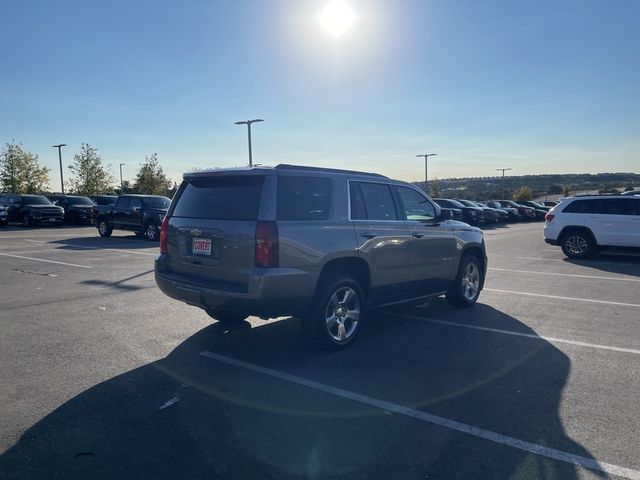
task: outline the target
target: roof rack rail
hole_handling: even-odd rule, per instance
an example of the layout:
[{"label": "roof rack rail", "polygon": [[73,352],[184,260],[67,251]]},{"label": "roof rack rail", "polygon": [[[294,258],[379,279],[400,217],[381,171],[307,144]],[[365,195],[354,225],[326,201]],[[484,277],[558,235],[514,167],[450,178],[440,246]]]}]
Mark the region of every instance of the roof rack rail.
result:
[{"label": "roof rack rail", "polygon": [[319,167],[306,166],[286,164],[279,164],[275,166],[275,169],[298,170],[304,171],[327,172],[363,175],[376,177],[381,178],[389,178],[381,174],[375,173],[350,170]]}]

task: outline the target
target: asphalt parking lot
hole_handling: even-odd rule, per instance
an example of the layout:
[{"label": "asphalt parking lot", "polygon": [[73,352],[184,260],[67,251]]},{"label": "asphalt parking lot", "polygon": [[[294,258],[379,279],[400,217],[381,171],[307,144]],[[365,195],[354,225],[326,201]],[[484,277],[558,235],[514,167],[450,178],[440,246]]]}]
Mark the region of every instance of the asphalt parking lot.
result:
[{"label": "asphalt parking lot", "polygon": [[23,229],[15,226],[0,230],[0,408],[0,478],[364,478],[368,479],[535,478],[640,478],[640,258],[611,256],[573,262],[543,242],[541,223],[510,225],[485,231],[489,262],[487,282],[478,304],[468,310],[454,310],[440,297],[425,304],[376,312],[351,349],[331,354],[311,352],[300,342],[297,319],[281,319],[267,322],[253,318],[233,330],[224,330],[203,312],[165,297],[155,286],[152,264],[158,246],[117,231],[112,238],[100,238],[93,227]]}]

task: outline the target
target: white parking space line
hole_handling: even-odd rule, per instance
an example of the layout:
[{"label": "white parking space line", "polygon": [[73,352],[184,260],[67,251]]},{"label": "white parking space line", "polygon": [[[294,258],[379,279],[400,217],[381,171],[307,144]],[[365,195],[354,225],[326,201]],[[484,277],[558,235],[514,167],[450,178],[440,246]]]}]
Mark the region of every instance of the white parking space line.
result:
[{"label": "white parking space line", "polygon": [[640,480],[640,471],[599,461],[537,444],[438,416],[386,401],[353,392],[311,380],[207,351],[203,351],[198,355],[220,362],[257,373],[272,377],[319,391],[391,412],[416,419],[475,437],[480,438],[548,458],[568,463],[590,469],[634,480]]},{"label": "white parking space line", "polygon": [[465,328],[475,330],[507,335],[523,337],[557,343],[563,343],[578,346],[631,354],[640,355],[640,350],[636,349],[617,347],[571,340],[534,334],[530,334],[494,328],[440,320],[411,315],[402,314],[398,314],[398,316],[422,321],[435,324],[447,326]]},{"label": "white parking space line", "polygon": [[90,266],[81,265],[63,262],[44,259],[23,256],[4,253],[0,253],[1,256],[4,256],[17,258],[38,261],[43,262],[63,265],[76,267],[83,268],[94,268]]},{"label": "white parking space line", "polygon": [[640,304],[617,302],[601,300],[589,299],[578,298],[543,294],[539,294],[528,292],[511,291],[507,290],[488,288],[484,288],[484,291],[513,294],[518,295],[537,297],[555,299],[561,300],[582,302],[600,304],[623,306],[636,307],[640,307]]},{"label": "white parking space line", "polygon": [[54,234],[38,235],[34,234],[24,235],[0,235],[1,238],[20,239],[44,238],[55,237],[68,237],[73,234],[77,238],[95,238],[95,235],[79,235],[72,233],[67,233],[65,234]]},{"label": "white parking space line", "polygon": [[[595,260],[590,261],[588,260],[570,261],[567,259],[544,258],[532,257],[521,257],[518,256],[514,257],[509,257],[523,260],[543,261],[547,262],[551,261],[556,262],[561,262],[572,265],[590,267],[605,266],[633,266],[640,267],[640,263],[635,263],[622,261],[616,262],[611,262]],[[492,256],[503,256],[508,257],[508,255],[492,254]]]},{"label": "white parking space line", "polygon": [[563,273],[547,272],[537,271],[521,270],[501,268],[492,267],[488,267],[488,270],[507,272],[519,273],[534,274],[538,275],[561,276],[580,278],[603,280],[625,281],[632,282],[640,282],[640,279],[636,278],[627,278],[607,276],[600,276],[586,275]]}]

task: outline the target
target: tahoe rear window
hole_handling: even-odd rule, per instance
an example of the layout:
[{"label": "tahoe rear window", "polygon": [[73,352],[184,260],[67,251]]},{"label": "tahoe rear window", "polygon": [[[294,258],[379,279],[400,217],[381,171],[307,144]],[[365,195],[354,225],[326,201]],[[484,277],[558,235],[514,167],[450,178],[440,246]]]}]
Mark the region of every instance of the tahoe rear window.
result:
[{"label": "tahoe rear window", "polygon": [[175,205],[172,216],[177,217],[225,220],[257,220],[264,180],[264,176],[218,176],[186,179],[181,188],[181,192]]},{"label": "tahoe rear window", "polygon": [[278,176],[277,201],[277,220],[327,220],[329,216],[329,211],[331,203],[331,180],[327,178],[288,176]]}]

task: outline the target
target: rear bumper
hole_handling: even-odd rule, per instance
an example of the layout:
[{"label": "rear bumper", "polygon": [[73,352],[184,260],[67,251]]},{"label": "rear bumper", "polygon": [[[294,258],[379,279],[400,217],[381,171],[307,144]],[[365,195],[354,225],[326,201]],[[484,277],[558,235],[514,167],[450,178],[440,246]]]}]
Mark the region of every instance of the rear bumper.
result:
[{"label": "rear bumper", "polygon": [[550,244],[548,245],[558,246],[559,244],[558,240],[550,238],[544,238],[545,243]]},{"label": "rear bumper", "polygon": [[309,272],[288,268],[254,269],[246,288],[223,284],[219,282],[209,282],[166,271],[164,255],[157,255],[155,262],[155,279],[158,286],[163,293],[172,298],[203,309],[245,315],[251,315],[263,317],[298,316],[307,312],[314,294],[314,283]]}]

